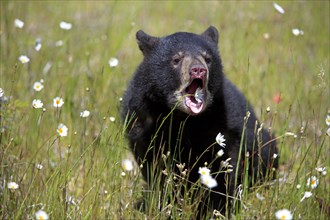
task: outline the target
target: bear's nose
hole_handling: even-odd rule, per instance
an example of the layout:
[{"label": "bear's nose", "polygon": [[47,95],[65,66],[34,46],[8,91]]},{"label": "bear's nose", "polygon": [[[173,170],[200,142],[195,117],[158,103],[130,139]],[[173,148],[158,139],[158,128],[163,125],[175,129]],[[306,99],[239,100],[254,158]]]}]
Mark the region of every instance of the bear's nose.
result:
[{"label": "bear's nose", "polygon": [[197,64],[198,65],[193,65],[190,70],[190,75],[195,78],[202,78],[206,76],[207,70],[203,65]]}]

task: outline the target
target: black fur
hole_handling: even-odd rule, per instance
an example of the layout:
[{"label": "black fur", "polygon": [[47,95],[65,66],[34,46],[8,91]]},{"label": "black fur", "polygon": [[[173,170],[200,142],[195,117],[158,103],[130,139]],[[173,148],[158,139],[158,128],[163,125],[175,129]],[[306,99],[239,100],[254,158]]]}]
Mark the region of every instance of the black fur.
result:
[{"label": "black fur", "polygon": [[[219,171],[220,161],[231,158],[230,163],[233,167],[233,172],[229,174],[229,187],[227,192],[225,185],[225,174],[212,175],[217,178],[218,186],[212,190],[233,196],[235,188],[234,184],[237,177],[237,184],[241,184],[242,168],[244,163],[246,148],[249,153],[250,175],[256,177],[263,177],[270,168],[278,168],[277,160],[272,158],[273,154],[277,152],[276,144],[271,135],[263,128],[259,134],[262,138],[259,144],[257,137],[255,124],[257,119],[253,110],[242,94],[224,75],[218,49],[218,32],[215,27],[210,27],[201,35],[190,33],[180,32],[161,38],[153,37],[141,31],[137,32],[137,38],[139,46],[144,55],[144,59],[135,72],[124,96],[121,117],[127,124],[126,133],[132,150],[138,163],[143,163],[142,173],[145,179],[151,184],[150,179],[154,174],[150,167],[159,165],[159,171],[165,167],[160,156],[169,151],[174,170],[176,163],[185,163],[189,173],[189,181],[194,182],[198,181],[199,177],[198,171],[199,167],[203,167],[205,162],[209,163],[216,158],[216,154],[221,147],[215,143],[215,138],[220,131],[226,139],[225,155],[212,163],[212,172]],[[178,53],[185,54],[179,60],[188,59],[185,55],[189,54],[191,63],[198,63],[208,69],[207,97],[204,101],[205,107],[200,113],[191,114],[180,107],[174,108],[180,100],[173,101],[173,94],[183,84],[182,75],[187,73],[183,71],[184,66],[176,65],[178,60],[172,61]],[[226,197],[212,192],[210,196],[211,203],[209,207],[211,211],[215,209],[225,211]],[[240,145],[243,131],[244,121],[247,111],[251,112],[247,122],[241,159],[238,161]],[[207,60],[200,61],[200,56],[205,51],[207,55]],[[235,177],[236,166],[239,166],[238,176]],[[162,125],[156,137],[154,136],[161,123]],[[173,110],[172,114],[163,122],[165,117]],[[197,165],[193,166],[198,157]],[[179,133],[182,127],[183,132]]]}]

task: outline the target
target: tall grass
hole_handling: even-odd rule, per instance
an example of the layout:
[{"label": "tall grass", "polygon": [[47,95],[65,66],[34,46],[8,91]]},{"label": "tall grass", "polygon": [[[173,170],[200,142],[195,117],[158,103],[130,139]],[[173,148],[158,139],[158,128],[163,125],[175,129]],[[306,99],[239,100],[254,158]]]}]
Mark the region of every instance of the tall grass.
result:
[{"label": "tall grass", "polygon": [[[219,49],[222,57],[226,75],[242,90],[254,107],[265,127],[275,131],[278,138],[280,162],[277,181],[271,185],[265,184],[249,190],[244,189],[241,198],[241,206],[236,218],[241,219],[259,218],[264,219],[274,219],[276,210],[285,208],[291,211],[295,219],[326,219],[330,216],[329,205],[329,174],[323,175],[314,168],[323,167],[330,168],[330,152],[325,119],[330,110],[329,87],[329,1],[307,2],[279,2],[285,10],[285,14],[279,14],[274,8],[272,2],[225,2],[205,1],[179,2],[175,1],[161,2],[132,1],[128,2],[67,2],[1,1],[1,28],[0,87],[4,92],[0,105],[0,205],[0,219],[24,219],[35,218],[35,213],[41,209],[47,212],[51,219],[138,219],[147,217],[160,219],[167,218],[167,212],[171,211],[174,218],[188,218],[194,216],[198,199],[190,202],[191,194],[203,187],[198,185],[185,195],[173,196],[172,192],[179,192],[176,187],[185,187],[186,183],[177,175],[177,185],[156,186],[159,191],[170,197],[169,201],[162,200],[157,194],[149,194],[149,209],[145,214],[133,208],[133,204],[141,198],[143,183],[138,165],[131,171],[125,171],[121,166],[121,159],[131,158],[118,112],[122,95],[129,79],[142,57],[135,40],[135,31],[142,29],[153,35],[160,36],[179,31],[202,33],[211,23],[221,31]],[[55,130],[61,122],[69,128],[68,136],[60,137]],[[63,98],[65,104],[60,108],[54,108],[51,103],[56,96]],[[33,82],[44,80],[44,89],[39,92],[32,90]],[[320,181],[315,189],[311,189],[306,183],[313,175]],[[32,109],[31,104],[33,99],[40,99],[44,104],[43,109]],[[72,30],[59,29],[60,21],[73,23]],[[110,67],[107,60],[114,56],[120,61],[118,66]],[[14,21],[17,17],[26,23],[22,29],[15,27]],[[41,38],[42,46],[40,52],[33,49],[37,38]],[[30,62],[23,64],[17,59],[21,55],[28,55]],[[16,182],[20,188],[14,190],[7,189],[8,182]],[[291,31],[294,27],[304,31],[304,35],[294,36]],[[86,109],[92,113],[88,118],[80,118],[80,112]],[[312,197],[301,200],[306,191],[312,192]],[[274,102],[273,97],[279,93],[282,100]]]}]

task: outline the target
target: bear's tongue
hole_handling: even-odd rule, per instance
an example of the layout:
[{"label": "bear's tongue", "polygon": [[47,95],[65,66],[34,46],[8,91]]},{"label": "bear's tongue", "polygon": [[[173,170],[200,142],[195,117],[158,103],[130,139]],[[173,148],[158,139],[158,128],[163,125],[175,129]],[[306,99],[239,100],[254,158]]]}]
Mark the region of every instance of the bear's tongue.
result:
[{"label": "bear's tongue", "polygon": [[186,106],[194,113],[197,114],[202,111],[203,106],[204,96],[202,86],[199,80],[193,80],[192,82],[186,89],[187,96],[185,98],[185,102]]}]

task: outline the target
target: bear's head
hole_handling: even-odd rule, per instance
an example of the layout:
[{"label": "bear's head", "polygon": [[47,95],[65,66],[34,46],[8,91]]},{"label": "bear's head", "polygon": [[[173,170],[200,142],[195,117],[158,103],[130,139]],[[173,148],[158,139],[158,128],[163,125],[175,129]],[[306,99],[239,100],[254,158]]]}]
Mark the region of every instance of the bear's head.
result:
[{"label": "bear's head", "polygon": [[216,28],[211,26],[201,34],[197,34],[184,32],[180,32],[161,38],[151,36],[140,30],[136,35],[139,47],[145,57],[140,67],[140,71],[144,74],[154,98],[171,108],[175,107],[181,111],[191,115],[196,115],[200,114],[208,107],[212,104],[213,95],[217,92],[219,86],[222,80],[222,69],[221,62],[218,50],[218,32]]}]

